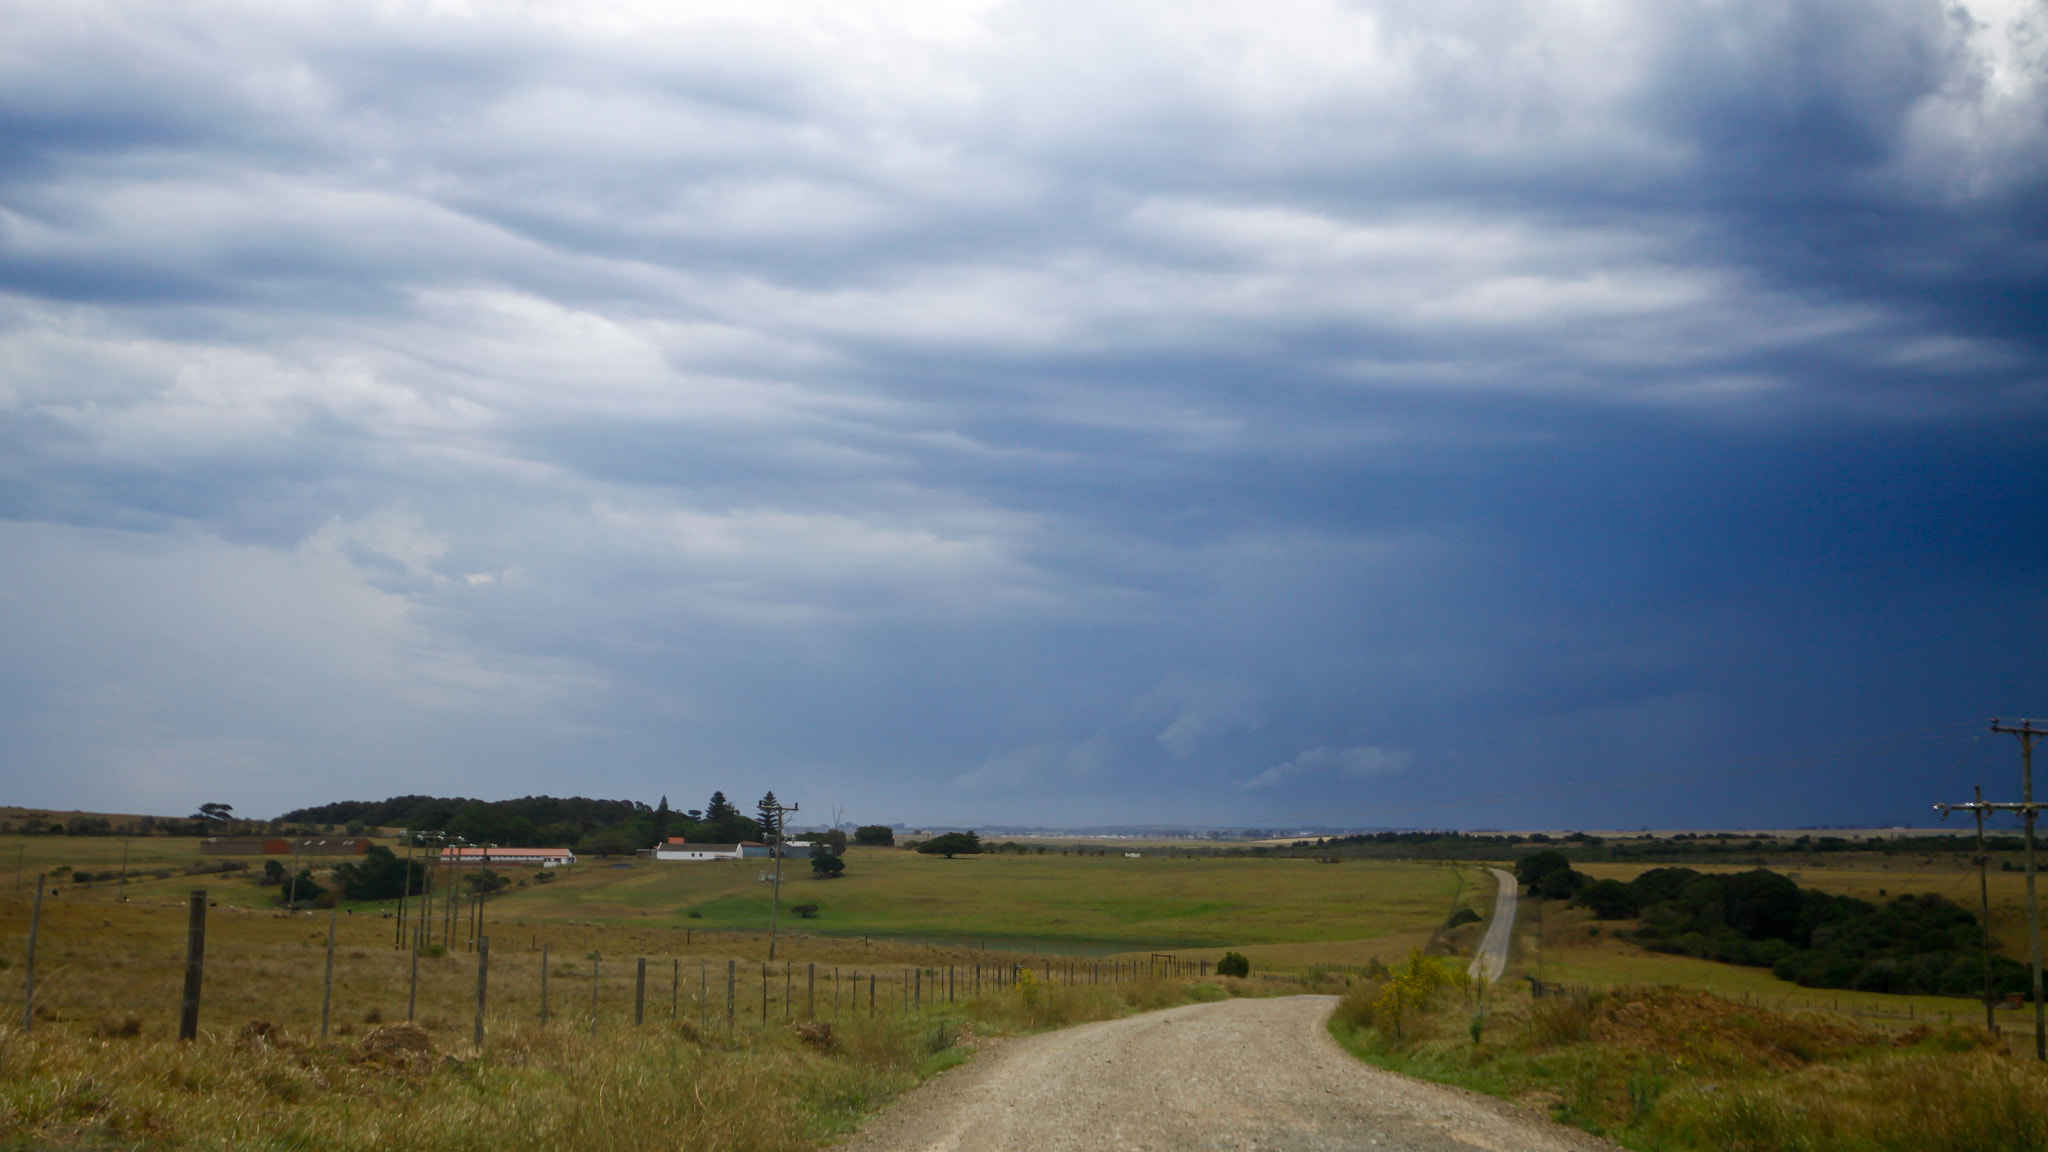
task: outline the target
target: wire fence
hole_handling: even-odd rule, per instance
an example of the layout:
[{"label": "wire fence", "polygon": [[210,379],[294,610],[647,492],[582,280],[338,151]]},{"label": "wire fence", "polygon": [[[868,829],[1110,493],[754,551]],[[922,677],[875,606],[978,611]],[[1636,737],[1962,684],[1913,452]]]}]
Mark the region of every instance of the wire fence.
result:
[{"label": "wire fence", "polygon": [[[578,932],[505,925],[466,938],[453,929],[457,916],[444,906],[391,927],[337,910],[319,914],[262,913],[258,919],[283,918],[311,933],[270,926],[261,946],[208,941],[207,890],[195,889],[180,907],[186,916],[183,956],[179,957],[161,906],[128,909],[130,915],[158,913],[156,934],[117,950],[112,921],[50,939],[40,885],[28,910],[19,996],[21,1026],[96,1015],[103,1019],[162,1013],[172,970],[182,977],[177,1005],[178,1036],[196,1038],[207,1021],[290,1015],[306,1033],[350,1035],[359,1024],[420,1022],[440,1031],[466,1032],[481,1046],[493,1028],[527,1024],[584,1030],[589,1033],[668,1022],[708,1035],[754,1027],[916,1012],[1019,987],[1116,985],[1140,980],[1209,974],[1211,963],[1164,953],[1138,958],[1043,955],[926,963],[841,963],[795,958],[772,961],[718,954],[735,940],[759,940],[747,933],[668,931],[682,949],[642,952],[605,951],[602,930]],[[247,930],[250,910],[230,908],[242,918],[229,924]],[[318,980],[317,1026],[311,1008],[314,972]]]}]

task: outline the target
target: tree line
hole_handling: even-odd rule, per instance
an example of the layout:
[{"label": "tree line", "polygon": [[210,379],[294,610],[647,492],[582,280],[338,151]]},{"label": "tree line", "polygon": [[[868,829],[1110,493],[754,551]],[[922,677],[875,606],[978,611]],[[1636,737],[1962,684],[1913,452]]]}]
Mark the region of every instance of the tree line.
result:
[{"label": "tree line", "polygon": [[[1777,977],[1809,987],[1838,988],[1885,993],[1981,996],[1986,985],[1981,932],[1976,915],[1939,894],[1900,895],[1880,903],[1799,886],[1787,876],[1762,868],[1731,874],[1706,874],[1681,866],[1654,868],[1629,881],[1591,879],[1574,869],[1565,854],[1551,849],[1525,858],[1517,864],[1517,878],[1539,899],[1565,899],[1587,907],[1601,920],[1639,920],[1638,928],[1617,933],[1651,950],[1770,969]],[[2027,968],[1994,952],[1989,973],[1994,995],[2027,990],[2031,982]]]}]

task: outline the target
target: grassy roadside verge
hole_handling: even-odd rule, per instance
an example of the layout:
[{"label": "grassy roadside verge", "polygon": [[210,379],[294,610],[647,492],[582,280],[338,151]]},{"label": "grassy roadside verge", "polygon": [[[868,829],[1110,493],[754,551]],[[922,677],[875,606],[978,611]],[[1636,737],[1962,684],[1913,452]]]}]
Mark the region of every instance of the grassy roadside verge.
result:
[{"label": "grassy roadside verge", "polygon": [[1896,1037],[1872,1032],[1823,1013],[1784,1013],[1684,988],[1632,987],[1531,1000],[1495,991],[1479,996],[1450,965],[1418,957],[1380,979],[1357,983],[1330,1018],[1331,1034],[1349,1051],[1382,1068],[1541,1106],[1558,1119],[1643,1152],[2037,1152],[2048,1150],[2048,1071],[1970,1028],[1917,1028]]},{"label": "grassy roadside verge", "polygon": [[257,1025],[189,1044],[123,1035],[117,1026],[91,1034],[58,1027],[0,1030],[0,1149],[320,1149],[324,1152],[552,1152],[568,1146],[591,1152],[669,1152],[678,1147],[733,1152],[810,1148],[845,1134],[868,1113],[928,1076],[960,1063],[988,1037],[1049,1029],[1232,994],[1223,981],[1140,980],[1113,986],[1066,986],[1029,980],[949,1005],[832,1023],[828,1037],[788,1025],[703,1033],[687,1021],[592,1036],[574,1026],[516,1028],[492,1036],[483,1051],[447,1044],[424,1029],[397,1024],[326,1044]]}]

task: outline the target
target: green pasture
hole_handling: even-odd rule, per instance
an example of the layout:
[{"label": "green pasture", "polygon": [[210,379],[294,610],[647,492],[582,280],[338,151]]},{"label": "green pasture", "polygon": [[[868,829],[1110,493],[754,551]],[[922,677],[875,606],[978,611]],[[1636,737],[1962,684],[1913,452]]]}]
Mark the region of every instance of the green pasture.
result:
[{"label": "green pasture", "polygon": [[[988,855],[947,860],[897,849],[853,848],[842,878],[814,880],[805,860],[784,863],[783,916],[792,905],[815,903],[820,911],[800,926],[813,934],[1035,945],[1056,951],[1127,951],[1369,940],[1439,925],[1469,877],[1450,867],[1362,862],[1326,865],[1303,860],[1047,855]],[[767,926],[772,886],[758,879],[772,861],[661,863],[635,860],[630,866],[586,865],[543,886],[530,885],[498,899],[498,914],[531,921],[568,920],[612,922],[658,918],[678,927],[749,930]]]},{"label": "green pasture", "polygon": [[[1455,900],[1490,908],[1491,891],[1479,872],[1438,865],[1361,861],[1330,864],[1294,859],[994,854],[948,860],[894,848],[850,848],[842,878],[815,880],[805,860],[785,861],[781,911],[785,930],[829,937],[868,937],[1028,951],[1103,953],[1174,949],[1190,954],[1234,948],[1303,948],[1303,962],[1361,963],[1370,955],[1397,956],[1444,921]],[[772,886],[758,879],[774,862],[761,860],[675,863],[597,859],[549,873],[534,867],[498,867],[516,886],[489,901],[491,921],[752,932],[768,927]],[[64,865],[100,873],[120,865],[122,846],[118,838],[16,837],[0,840],[0,868],[20,863],[29,876]],[[129,894],[173,897],[198,884],[230,904],[265,904],[276,894],[252,882],[264,858],[243,856],[252,873],[130,881]],[[138,837],[129,847],[130,871],[201,862],[197,840]],[[113,882],[79,885],[52,879],[69,897],[112,898]],[[791,907],[816,903],[815,918],[799,919]],[[303,858],[318,873],[339,860]]]}]

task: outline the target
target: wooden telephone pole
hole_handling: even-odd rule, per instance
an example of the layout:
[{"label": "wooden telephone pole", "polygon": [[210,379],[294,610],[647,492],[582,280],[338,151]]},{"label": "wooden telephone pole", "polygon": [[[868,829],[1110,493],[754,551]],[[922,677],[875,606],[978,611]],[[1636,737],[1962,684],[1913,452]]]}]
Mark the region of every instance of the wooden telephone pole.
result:
[{"label": "wooden telephone pole", "polygon": [[768,960],[773,963],[776,953],[777,931],[783,850],[783,831],[787,814],[799,810],[799,805],[776,805],[762,805],[761,811],[772,816],[774,827],[771,849],[775,863],[771,909],[771,927],[768,952]]},{"label": "wooden telephone pole", "polygon": [[2031,755],[2036,739],[2048,735],[2048,730],[2032,720],[2020,720],[2017,727],[1993,719],[1991,732],[2013,734],[2020,739],[2022,755],[2022,800],[2018,803],[1987,803],[1980,800],[1966,804],[1938,804],[1934,807],[1945,814],[1957,810],[1972,811],[1980,821],[1980,844],[1983,813],[1994,811],[2013,811],[2021,814],[2024,828],[2026,856],[2025,881],[2027,919],[2029,934],[2036,1060],[2048,1061],[2048,1007],[2043,998],[2043,957],[2037,889],[2036,826],[2041,805],[2034,800]]}]

